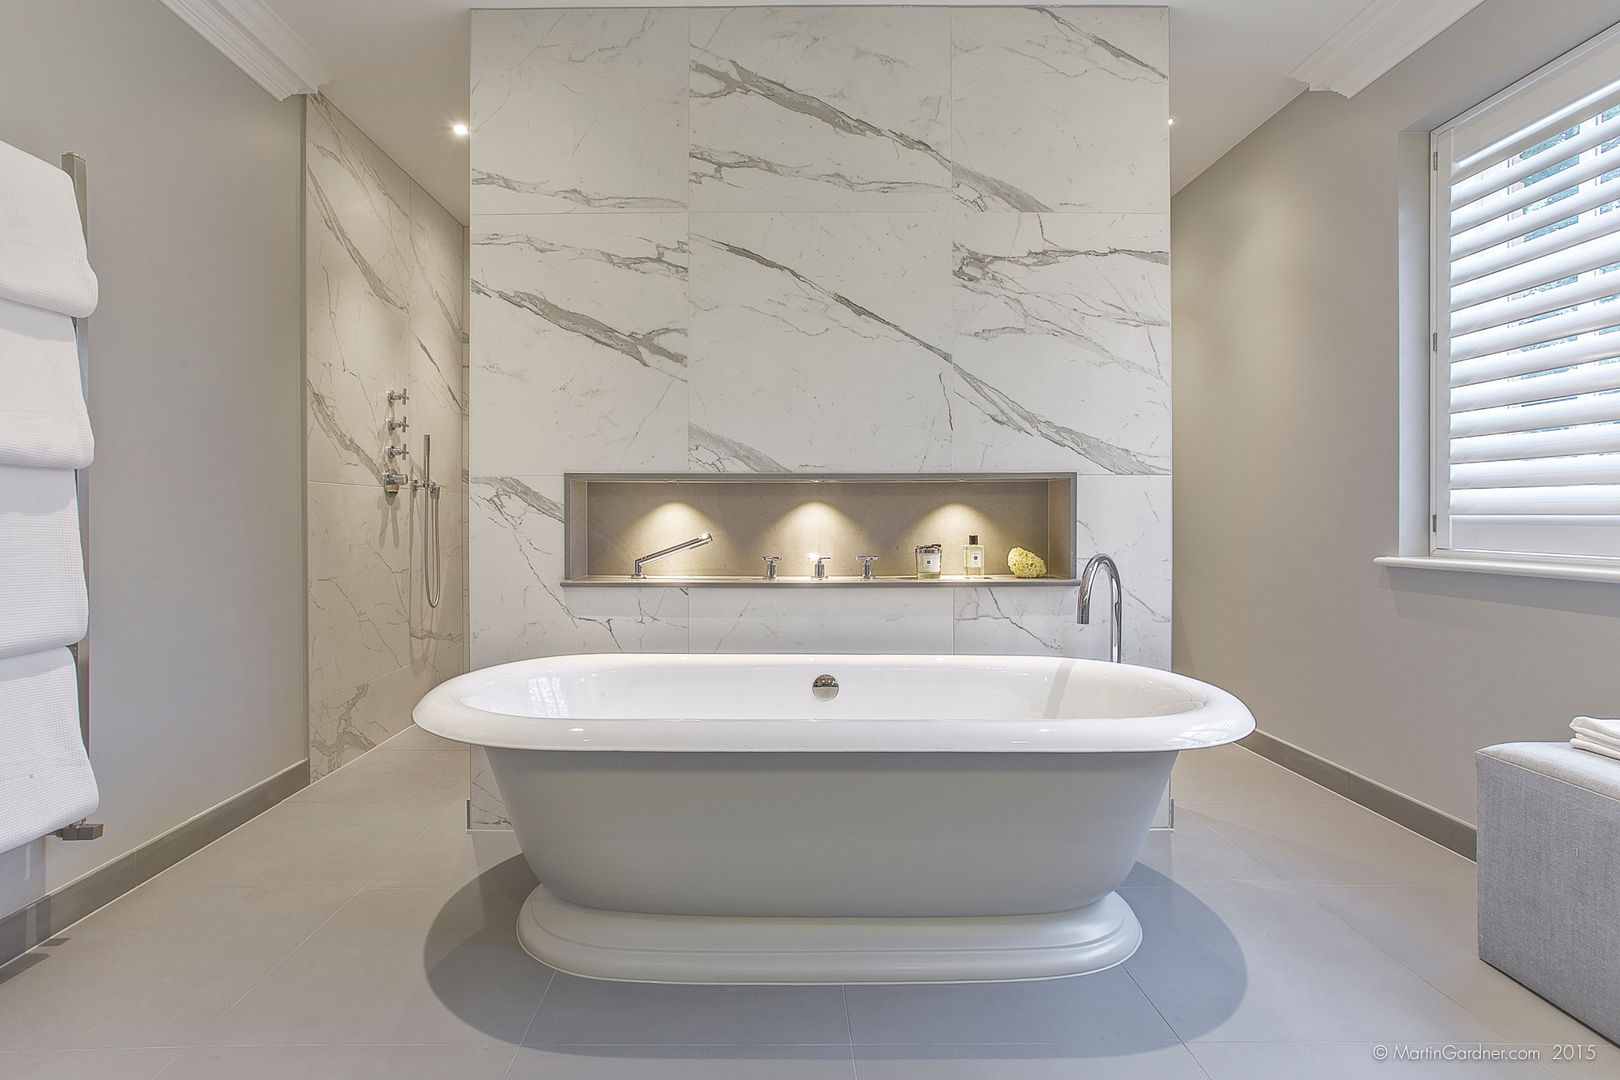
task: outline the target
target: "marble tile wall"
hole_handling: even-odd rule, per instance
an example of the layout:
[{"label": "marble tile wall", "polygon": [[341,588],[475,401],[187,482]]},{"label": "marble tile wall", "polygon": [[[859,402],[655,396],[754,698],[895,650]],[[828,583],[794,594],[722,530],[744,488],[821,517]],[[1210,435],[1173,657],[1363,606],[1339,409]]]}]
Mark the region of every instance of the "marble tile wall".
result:
[{"label": "marble tile wall", "polygon": [[[1076,626],[1073,587],[848,591],[562,589],[561,475],[568,471],[1078,471],[1080,551],[1113,553],[1125,578],[1125,658],[1169,666],[1171,521],[1167,20],[1163,8],[791,8],[478,11],[473,14],[468,468],[470,663],[476,667],[536,655],[591,651],[863,650],[1104,654],[1107,628]],[[474,755],[474,821],[499,825],[502,811],[482,758]]]},{"label": "marble tile wall", "polygon": [[[315,778],[338,767],[406,727],[414,702],[437,682],[466,669],[466,503],[465,230],[328,101],[318,96],[305,99],[306,376],[310,757]],[[433,435],[433,477],[444,485],[438,508],[445,580],[437,609],[425,603],[423,545],[429,507],[425,493],[384,496],[381,477],[388,470],[420,475],[421,435]],[[407,418],[410,457],[390,464],[383,452],[390,439],[384,423],[390,415]],[[389,389],[410,391],[409,404],[391,411],[385,398]]]}]

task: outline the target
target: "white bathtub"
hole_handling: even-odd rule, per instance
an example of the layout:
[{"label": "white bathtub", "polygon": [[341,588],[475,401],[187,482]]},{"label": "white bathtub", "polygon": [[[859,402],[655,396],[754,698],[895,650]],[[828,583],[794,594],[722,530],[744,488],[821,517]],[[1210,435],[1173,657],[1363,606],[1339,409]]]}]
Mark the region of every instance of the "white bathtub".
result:
[{"label": "white bathtub", "polygon": [[[587,655],[524,661],[469,673],[436,687],[414,709],[418,725],[443,737],[485,746],[525,857],[540,881],[520,916],[519,937],[527,951],[555,968],[591,977],[666,982],[892,982],[1038,978],[1100,970],[1125,960],[1140,942],[1140,926],[1116,890],[1135,861],[1178,752],[1229,743],[1254,730],[1244,704],[1219,688],[1161,671],[1095,661],[1032,657]],[[822,674],[835,677],[837,696],[820,701],[811,685]]]}]

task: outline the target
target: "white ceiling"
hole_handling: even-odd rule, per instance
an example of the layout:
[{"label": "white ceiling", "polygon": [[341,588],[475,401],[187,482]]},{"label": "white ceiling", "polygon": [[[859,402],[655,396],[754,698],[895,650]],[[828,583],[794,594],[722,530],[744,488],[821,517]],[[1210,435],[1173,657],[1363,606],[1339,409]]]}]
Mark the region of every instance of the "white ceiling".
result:
[{"label": "white ceiling", "polygon": [[[310,48],[326,77],[322,91],[452,213],[465,223],[468,213],[467,142],[450,134],[450,124],[467,119],[470,8],[705,6],[672,0],[599,0],[594,4],[508,0],[261,0]],[[1354,47],[1368,34],[1399,38],[1399,29],[1367,28],[1375,19],[1426,9],[1456,9],[1446,24],[1478,0],[1169,0],[1171,48],[1171,178],[1177,191],[1307,87],[1289,74],[1330,39]],[[1112,0],[1124,6],[1158,6],[1166,0]],[[1397,60],[1428,40],[1401,41]],[[1012,0],[977,0],[985,5],[1012,4]],[[817,0],[822,4],[863,0]]]}]

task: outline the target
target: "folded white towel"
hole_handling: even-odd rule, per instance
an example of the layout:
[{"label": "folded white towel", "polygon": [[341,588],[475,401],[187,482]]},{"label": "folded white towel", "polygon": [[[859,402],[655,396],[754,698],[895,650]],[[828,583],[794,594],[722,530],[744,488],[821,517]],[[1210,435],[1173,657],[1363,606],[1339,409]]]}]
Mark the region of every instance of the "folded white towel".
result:
[{"label": "folded white towel", "polygon": [[76,675],[71,654],[64,648],[0,660],[0,852],[25,844],[94,812],[100,797],[79,729]]},{"label": "folded white towel", "polygon": [[0,299],[0,464],[72,469],[88,467],[93,456],[93,437],[81,387],[76,340],[71,317]]},{"label": "folded white towel", "polygon": [[1620,761],[1620,748],[1612,747],[1606,744],[1596,742],[1583,736],[1578,736],[1571,739],[1571,743],[1574,747]]},{"label": "folded white towel", "polygon": [[1575,736],[1620,752],[1620,738],[1611,737],[1600,730],[1584,725],[1578,725],[1572,724]]},{"label": "folded white towel", "polygon": [[87,628],[87,601],[73,471],[62,469],[39,469],[0,465],[0,657],[16,656],[74,643],[83,638]]},{"label": "folded white towel", "polygon": [[5,143],[0,143],[0,298],[80,318],[95,310],[98,294],[97,280],[89,265],[83,231],[71,179],[61,169]]},{"label": "folded white towel", "polygon": [[1620,746],[1620,720],[1599,718],[1584,716],[1576,716],[1571,723],[1572,730],[1603,740],[1612,740]]}]

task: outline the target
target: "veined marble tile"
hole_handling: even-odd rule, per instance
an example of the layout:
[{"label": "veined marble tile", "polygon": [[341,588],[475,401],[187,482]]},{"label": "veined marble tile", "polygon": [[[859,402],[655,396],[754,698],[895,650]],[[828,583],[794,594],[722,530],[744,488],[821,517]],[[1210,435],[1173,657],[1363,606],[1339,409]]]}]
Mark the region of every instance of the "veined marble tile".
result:
[{"label": "veined marble tile", "polygon": [[307,488],[308,544],[309,697],[317,703],[410,663],[410,635],[408,597],[411,564],[409,498],[403,494],[390,500],[379,485],[308,483]]},{"label": "veined marble tile", "polygon": [[469,566],[473,665],[479,667],[533,657],[597,652],[681,652],[687,649],[687,597],[685,589],[563,587],[562,477],[479,477],[472,480],[470,509],[471,555]]},{"label": "veined marble tile", "polygon": [[[1078,538],[1080,566],[1095,553],[1111,554],[1121,570],[1123,620],[1122,657],[1125,662],[1167,669],[1170,665],[1171,546],[1169,476],[1083,476],[1079,478]],[[1109,655],[1110,629],[1106,585],[1099,579],[1103,591],[1094,600],[1091,623],[1083,626],[1077,622],[1079,591],[1077,587],[984,586],[955,588],[955,652],[962,654],[1045,654],[1105,660]]]},{"label": "veined marble tile", "polygon": [[1109,638],[1107,624],[1096,620],[1084,627],[1077,622],[1078,589],[1074,587],[977,586],[955,588],[955,652],[959,654],[998,655],[1053,655],[1094,659],[1107,659]]},{"label": "veined marble tile", "polygon": [[341,274],[361,283],[379,299],[402,311],[407,309],[411,276],[410,179],[404,171],[322,96],[306,97],[306,227],[306,258],[308,265]]},{"label": "veined marble tile", "polygon": [[922,471],[949,467],[952,416],[946,376],[950,373],[949,216],[941,214],[800,213],[692,214],[692,313],[690,390],[691,460],[693,468],[876,471]]},{"label": "veined marble tile", "polygon": [[413,708],[424,694],[445,679],[461,673],[463,652],[458,647],[433,658],[416,660],[412,664],[310,705],[310,752],[311,780],[318,779],[409,727]]},{"label": "veined marble tile", "polygon": [[383,453],[389,438],[383,423],[390,414],[385,393],[407,384],[407,315],[349,278],[328,269],[311,267],[306,277],[306,352],[307,446],[306,479],[319,482],[378,485],[389,465]]},{"label": "veined marble tile", "polygon": [[693,588],[690,598],[691,653],[856,653],[949,654],[952,650],[953,591],[948,588],[890,588],[875,586],[863,592],[851,587],[807,588]]},{"label": "veined marble tile", "polygon": [[411,397],[408,412],[411,425],[406,434],[413,461],[411,473],[420,477],[426,462],[418,457],[423,453],[422,435],[432,435],[432,478],[453,490],[464,490],[464,429],[467,422],[467,410],[463,358],[466,347],[457,338],[434,322],[422,327],[413,318],[409,346],[409,385]]},{"label": "veined marble tile", "polygon": [[957,197],[974,210],[1160,212],[1168,210],[1168,42],[1166,9],[1106,7],[1016,8],[954,8],[952,12],[952,154]]},{"label": "veined marble tile", "polygon": [[688,249],[684,214],[640,213],[477,218],[473,249],[472,292],[477,333],[471,347],[472,392],[480,403],[477,423],[470,432],[471,468],[478,475],[524,475],[579,470],[684,470],[686,458],[687,302]]},{"label": "veined marble tile", "polygon": [[991,214],[960,214],[953,239],[955,370],[951,379],[957,468],[978,471],[1050,469],[1136,474],[1168,472],[1171,436],[1169,215]]},{"label": "veined marble tile", "polygon": [[441,489],[438,501],[439,554],[436,583],[439,587],[436,607],[427,603],[426,582],[429,553],[427,542],[432,503],[425,489],[401,494],[399,498],[409,500],[406,509],[411,515],[411,538],[412,560],[409,604],[412,660],[416,660],[464,647],[467,643],[466,607],[460,569],[468,561],[465,540],[466,491],[460,489]]},{"label": "veined marble tile", "polygon": [[472,14],[471,79],[471,209],[473,214],[684,209],[687,195],[687,13],[680,9],[477,11]]},{"label": "veined marble tile", "polygon": [[1122,582],[1123,629],[1123,661],[1168,670],[1171,663],[1172,565],[1172,482],[1170,476],[1079,476],[1077,488],[1077,543],[1080,568],[1095,553],[1111,554],[1119,568]]},{"label": "veined marble tile", "polygon": [[411,187],[411,244],[412,266],[409,308],[414,327],[432,325],[459,339],[466,333],[465,298],[466,290],[467,240],[464,226],[414,182]]},{"label": "veined marble tile", "polygon": [[942,8],[777,8],[695,9],[691,14],[691,206],[699,210],[931,210],[945,207],[951,199],[947,106],[950,76],[950,12]]},{"label": "veined marble tile", "polygon": [[512,826],[485,750],[482,746],[473,745],[469,753],[469,778],[468,827],[472,830],[510,830]]}]

